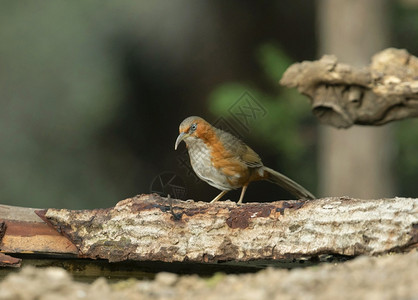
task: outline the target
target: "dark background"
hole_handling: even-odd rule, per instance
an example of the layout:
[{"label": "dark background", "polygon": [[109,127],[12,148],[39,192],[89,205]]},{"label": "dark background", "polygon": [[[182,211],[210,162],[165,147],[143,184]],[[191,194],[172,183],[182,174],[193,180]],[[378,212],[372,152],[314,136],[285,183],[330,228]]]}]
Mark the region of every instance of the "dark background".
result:
[{"label": "dark background", "polygon": [[[282,73],[292,62],[316,59],[324,53],[318,53],[316,26],[316,1],[289,0],[283,1],[160,1],[2,1],[0,20],[0,203],[20,206],[74,208],[108,207],[125,198],[152,191],[175,194],[181,198],[208,201],[219,192],[189,173],[184,143],[174,152],[174,142],[178,134],[178,125],[186,116],[197,115],[238,135],[262,157],[265,165],[282,172],[317,194],[317,155],[320,150],[317,143],[317,121],[310,115],[308,99],[277,84]],[[396,123],[394,163],[397,196],[416,196],[418,192],[416,181],[418,174],[418,124],[415,119]],[[418,55],[418,4],[414,1],[391,1],[388,19],[392,36],[390,46],[407,49],[411,54]],[[276,185],[261,182],[252,184],[246,193],[245,201],[267,201],[291,198]],[[233,201],[238,199],[239,191],[227,194]],[[240,110],[252,116],[245,119],[238,115]],[[248,103],[252,104],[257,110],[248,109]],[[171,181],[175,186],[163,186]]]}]

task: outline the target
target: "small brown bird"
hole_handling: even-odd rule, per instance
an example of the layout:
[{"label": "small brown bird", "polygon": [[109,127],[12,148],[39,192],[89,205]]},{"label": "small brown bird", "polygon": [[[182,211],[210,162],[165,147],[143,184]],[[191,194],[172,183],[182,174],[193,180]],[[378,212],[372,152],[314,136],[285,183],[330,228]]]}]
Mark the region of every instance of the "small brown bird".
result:
[{"label": "small brown bird", "polygon": [[315,199],[314,195],[297,183],[280,173],[264,166],[258,154],[243,142],[231,134],[214,127],[200,117],[192,116],[185,119],[179,126],[179,135],[176,140],[175,145],[176,150],[181,141],[185,142],[190,157],[190,161],[193,169],[199,178],[211,185],[222,191],[219,195],[214,198],[211,203],[216,202],[229,191],[235,189],[243,187],[238,203],[241,204],[246,190],[250,182],[261,180],[267,180],[280,186],[288,191],[297,197],[307,199]]}]

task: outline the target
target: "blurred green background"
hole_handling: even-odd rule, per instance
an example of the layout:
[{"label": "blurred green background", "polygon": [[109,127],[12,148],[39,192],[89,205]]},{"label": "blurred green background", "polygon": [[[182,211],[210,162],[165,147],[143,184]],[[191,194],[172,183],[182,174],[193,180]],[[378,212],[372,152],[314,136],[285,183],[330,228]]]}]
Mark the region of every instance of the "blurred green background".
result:
[{"label": "blurred green background", "polygon": [[[82,208],[108,207],[125,198],[152,191],[167,192],[165,185],[172,177],[179,188],[185,187],[182,197],[208,201],[219,192],[195,178],[188,170],[184,145],[176,152],[174,146],[179,124],[186,116],[198,115],[213,123],[224,119],[230,128],[260,154],[265,164],[284,173],[316,193],[317,189],[317,122],[311,115],[308,99],[291,90],[277,85],[282,73],[292,62],[317,59],[317,38],[315,30],[315,2],[298,0],[272,1],[198,1],[187,0],[165,1],[1,1],[0,19],[0,204],[37,207]],[[418,196],[418,119],[396,122],[396,134],[393,172],[396,179],[396,194],[400,196]],[[390,1],[391,46],[405,49],[418,56],[418,4],[411,1]],[[254,118],[244,127],[230,109],[247,93],[265,113]],[[289,196],[272,184],[260,182],[250,185],[246,199],[277,200],[277,195]],[[231,199],[238,199],[239,191],[229,194]]]}]

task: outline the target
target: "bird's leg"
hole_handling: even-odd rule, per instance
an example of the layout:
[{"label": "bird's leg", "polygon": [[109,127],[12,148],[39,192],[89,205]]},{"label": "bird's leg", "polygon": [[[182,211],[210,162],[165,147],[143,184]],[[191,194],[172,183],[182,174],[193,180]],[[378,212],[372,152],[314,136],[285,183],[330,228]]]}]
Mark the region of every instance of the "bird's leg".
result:
[{"label": "bird's leg", "polygon": [[225,195],[225,194],[229,191],[225,190],[223,191],[213,199],[210,203],[213,203],[217,201]]},{"label": "bird's leg", "polygon": [[248,186],[249,185],[244,185],[242,188],[241,194],[238,202],[236,203],[238,204],[242,204],[242,201],[244,197],[244,195]]}]

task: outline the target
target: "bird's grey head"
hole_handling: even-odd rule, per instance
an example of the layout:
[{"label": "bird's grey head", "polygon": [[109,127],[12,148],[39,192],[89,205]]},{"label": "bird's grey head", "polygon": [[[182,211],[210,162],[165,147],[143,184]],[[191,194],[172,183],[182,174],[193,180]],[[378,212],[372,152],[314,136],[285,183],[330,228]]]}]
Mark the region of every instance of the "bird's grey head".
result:
[{"label": "bird's grey head", "polygon": [[190,116],[182,121],[179,127],[179,134],[176,140],[175,145],[176,150],[181,141],[185,141],[187,145],[196,141],[200,138],[203,134],[211,125],[202,118],[195,116]]}]

